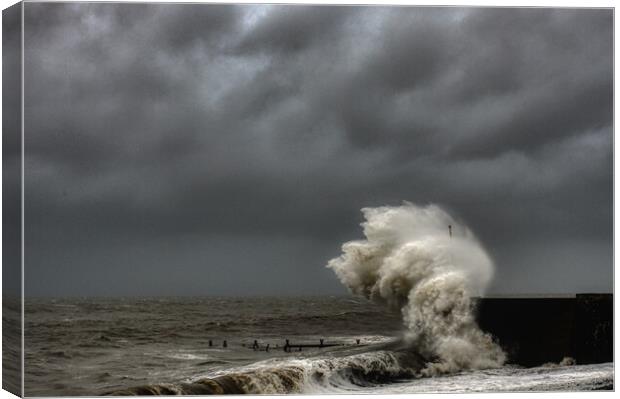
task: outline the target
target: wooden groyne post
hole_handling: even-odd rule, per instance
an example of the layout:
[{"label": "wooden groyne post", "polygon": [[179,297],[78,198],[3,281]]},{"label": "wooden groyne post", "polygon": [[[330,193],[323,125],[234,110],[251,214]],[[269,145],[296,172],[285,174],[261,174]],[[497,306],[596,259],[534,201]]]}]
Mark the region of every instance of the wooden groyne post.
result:
[{"label": "wooden groyne post", "polygon": [[342,346],[344,344],[326,344],[323,339],[319,339],[319,344],[294,344],[290,343],[288,339],[285,339],[285,344],[283,348],[285,352],[290,352],[292,347],[293,348],[297,348],[299,350],[297,351],[302,351],[302,348],[321,348],[338,346]]}]

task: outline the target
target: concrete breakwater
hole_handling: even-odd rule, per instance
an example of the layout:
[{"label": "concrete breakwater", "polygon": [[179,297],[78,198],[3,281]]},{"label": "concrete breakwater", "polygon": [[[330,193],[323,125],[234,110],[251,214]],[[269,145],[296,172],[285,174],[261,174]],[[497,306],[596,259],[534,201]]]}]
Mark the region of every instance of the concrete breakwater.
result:
[{"label": "concrete breakwater", "polygon": [[526,366],[535,366],[550,362],[559,362],[565,357],[573,357],[578,364],[613,362],[613,294],[578,294],[569,296],[526,296],[512,297],[508,296],[477,298],[477,318],[481,329],[493,335],[508,355],[508,362]]}]

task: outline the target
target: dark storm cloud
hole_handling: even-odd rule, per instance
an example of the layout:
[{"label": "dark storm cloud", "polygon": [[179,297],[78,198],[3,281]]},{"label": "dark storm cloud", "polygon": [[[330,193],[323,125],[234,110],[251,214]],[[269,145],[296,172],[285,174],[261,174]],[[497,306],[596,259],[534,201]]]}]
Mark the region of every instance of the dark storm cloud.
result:
[{"label": "dark storm cloud", "polygon": [[21,205],[21,115],[20,111],[22,98],[21,93],[21,28],[20,24],[21,14],[21,9],[18,4],[4,10],[2,14],[2,44],[3,48],[2,61],[2,105],[3,109],[2,120],[2,229],[2,261],[4,266],[2,271],[4,298],[10,295],[19,296],[21,295],[21,215],[20,209]]},{"label": "dark storm cloud", "polygon": [[[54,277],[61,290],[77,293],[131,293],[138,277],[128,269],[149,273],[149,288],[135,292],[159,294],[172,267],[184,269],[176,284],[203,282],[207,294],[222,287],[209,271],[223,262],[258,292],[264,292],[273,277],[255,277],[253,266],[304,292],[335,292],[339,284],[321,266],[337,253],[341,241],[359,237],[360,207],[410,202],[438,202],[466,220],[488,246],[499,264],[495,289],[509,291],[539,290],[539,286],[514,276],[536,272],[551,292],[610,288],[612,246],[612,14],[611,10],[426,8],[107,4],[26,4],[26,235],[31,247],[32,293],[57,293],[41,282]],[[568,257],[560,250],[567,245],[576,249],[561,284],[553,280]],[[127,280],[114,288],[87,279],[93,269],[110,274],[100,280]],[[316,277],[290,282],[291,272]],[[70,276],[78,274],[86,282],[76,289]]]},{"label": "dark storm cloud", "polygon": [[327,40],[337,40],[342,30],[343,25],[347,24],[349,19],[353,19],[357,11],[354,7],[347,8],[339,7],[274,7],[272,11],[262,18],[255,28],[243,35],[237,46],[237,51],[253,53],[257,52],[278,53],[287,57],[307,50],[311,47],[320,46]]}]

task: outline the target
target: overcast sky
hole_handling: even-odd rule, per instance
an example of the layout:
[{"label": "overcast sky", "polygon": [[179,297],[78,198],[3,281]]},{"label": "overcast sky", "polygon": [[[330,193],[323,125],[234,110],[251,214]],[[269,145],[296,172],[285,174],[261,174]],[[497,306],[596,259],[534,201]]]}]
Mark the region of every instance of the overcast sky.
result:
[{"label": "overcast sky", "polygon": [[325,263],[340,253],[341,242],[362,237],[360,207],[399,204],[404,200],[421,204],[438,203],[466,222],[492,254],[498,268],[490,292],[505,293],[610,291],[612,287],[613,88],[612,49],[612,10],[428,8],[106,4],[25,4],[26,295],[188,295],[339,294],[346,293]]}]

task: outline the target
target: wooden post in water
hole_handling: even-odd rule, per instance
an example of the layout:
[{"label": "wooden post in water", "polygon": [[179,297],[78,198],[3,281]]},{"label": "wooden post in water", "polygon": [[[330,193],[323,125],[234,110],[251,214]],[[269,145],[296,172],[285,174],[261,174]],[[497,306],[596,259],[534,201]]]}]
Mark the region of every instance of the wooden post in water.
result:
[{"label": "wooden post in water", "polygon": [[226,348],[227,346],[227,342],[225,339],[223,342],[223,347]]}]

